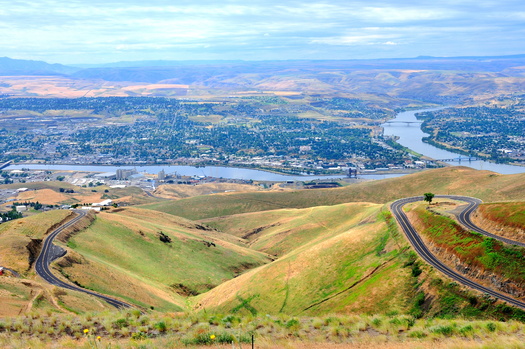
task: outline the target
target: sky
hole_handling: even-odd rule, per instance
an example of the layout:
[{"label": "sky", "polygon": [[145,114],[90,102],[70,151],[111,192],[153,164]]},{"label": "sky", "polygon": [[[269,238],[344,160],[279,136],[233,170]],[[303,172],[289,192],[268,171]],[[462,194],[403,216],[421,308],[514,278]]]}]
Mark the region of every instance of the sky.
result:
[{"label": "sky", "polygon": [[521,0],[454,0],[424,1],[420,0],[374,1],[333,0],[329,1],[251,0],[195,0],[189,1],[141,0],[66,0],[0,0],[0,56],[21,59],[42,60],[51,63],[74,64],[95,64],[122,61],[157,60],[258,60],[398,58],[424,56],[437,56],[441,57],[525,54],[525,1]]}]

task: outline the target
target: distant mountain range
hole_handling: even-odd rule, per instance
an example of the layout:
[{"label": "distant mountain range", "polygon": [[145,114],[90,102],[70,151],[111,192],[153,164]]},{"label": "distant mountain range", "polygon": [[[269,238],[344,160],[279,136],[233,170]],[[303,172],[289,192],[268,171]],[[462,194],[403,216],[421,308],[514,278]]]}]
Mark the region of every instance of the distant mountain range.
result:
[{"label": "distant mountain range", "polygon": [[0,57],[0,75],[6,76],[13,75],[17,76],[22,75],[69,75],[81,69],[59,64],[50,64],[42,61],[26,60],[13,59],[6,57]]},{"label": "distant mountain range", "polygon": [[125,81],[151,83],[166,82],[188,84],[202,83],[218,77],[222,79],[242,74],[255,72],[264,75],[304,73],[317,73],[336,70],[346,72],[362,70],[440,70],[468,72],[486,72],[497,73],[501,72],[505,75],[518,73],[522,77],[525,64],[525,55],[508,56],[474,57],[425,57],[390,59],[357,60],[285,61],[167,61],[160,60],[150,61],[120,62],[96,65],[69,66],[58,64],[50,64],[40,61],[11,59],[6,57],[0,58],[0,75],[6,76],[11,75],[60,75],[83,79],[100,79],[108,81]]}]

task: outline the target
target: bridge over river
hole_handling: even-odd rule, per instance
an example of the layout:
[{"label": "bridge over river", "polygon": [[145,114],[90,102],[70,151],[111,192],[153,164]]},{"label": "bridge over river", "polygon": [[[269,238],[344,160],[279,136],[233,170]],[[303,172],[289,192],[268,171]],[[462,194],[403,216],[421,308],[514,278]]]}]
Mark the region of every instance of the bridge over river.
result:
[{"label": "bridge over river", "polygon": [[407,121],[395,120],[391,120],[386,122],[382,125],[390,125],[399,124],[410,125],[415,124],[419,125],[423,123],[422,121]]},{"label": "bridge over river", "polygon": [[434,161],[449,162],[457,162],[461,163],[463,161],[469,161],[467,162],[476,161],[482,161],[482,159],[475,157],[461,157],[461,156],[456,158],[442,159],[434,159]]}]

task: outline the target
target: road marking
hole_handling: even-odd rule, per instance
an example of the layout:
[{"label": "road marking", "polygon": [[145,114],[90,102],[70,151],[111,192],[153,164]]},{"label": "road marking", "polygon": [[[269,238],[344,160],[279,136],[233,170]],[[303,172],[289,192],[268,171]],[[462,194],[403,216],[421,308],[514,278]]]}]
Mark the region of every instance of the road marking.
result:
[{"label": "road marking", "polygon": [[[465,285],[500,299],[518,307],[525,309],[525,302],[520,301],[511,297],[488,288],[469,279],[451,269],[434,256],[426,246],[420,236],[410,222],[402,209],[405,204],[411,203],[424,200],[422,196],[400,199],[391,204],[390,209],[396,219],[402,228],[404,233],[416,252],[428,263],[433,266],[447,276]],[[460,201],[464,201],[470,204],[462,213],[466,213],[463,217],[470,218],[470,215],[474,210],[482,201],[476,198],[460,196],[442,195],[436,195],[435,198],[446,198]],[[481,230],[478,226],[471,225]],[[463,218],[457,220],[463,220]]]},{"label": "road marking", "polygon": [[71,290],[86,293],[97,297],[104,300],[111,305],[117,308],[129,308],[133,306],[129,304],[92,291],[87,290],[82,288],[65,282],[59,279],[53,274],[49,268],[51,261],[51,255],[50,251],[53,247],[53,240],[66,228],[72,226],[88,214],[84,211],[73,211],[79,215],[57,228],[45,238],[42,249],[35,263],[35,269],[38,275],[50,284]]}]

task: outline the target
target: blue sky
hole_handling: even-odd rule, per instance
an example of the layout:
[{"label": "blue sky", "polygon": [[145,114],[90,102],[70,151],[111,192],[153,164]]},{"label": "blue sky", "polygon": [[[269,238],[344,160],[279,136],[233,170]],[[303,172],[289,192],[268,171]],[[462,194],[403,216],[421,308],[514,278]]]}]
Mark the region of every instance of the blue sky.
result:
[{"label": "blue sky", "polygon": [[144,60],[198,60],[233,59],[256,60],[311,59],[350,59],[430,56],[501,55],[525,53],[525,0],[475,1],[450,0],[432,1],[356,1],[348,0],[314,1],[265,0],[179,1],[150,0],[146,1],[90,0],[34,0],[30,1],[0,0],[0,56],[68,64]]}]

